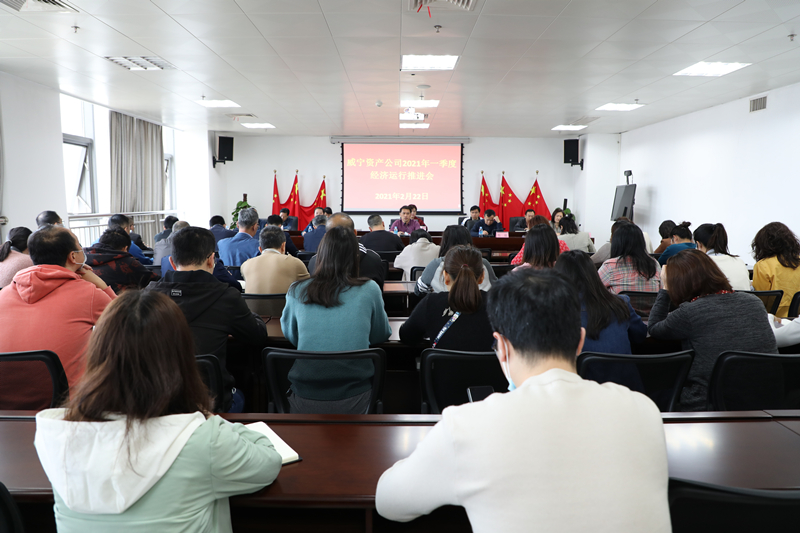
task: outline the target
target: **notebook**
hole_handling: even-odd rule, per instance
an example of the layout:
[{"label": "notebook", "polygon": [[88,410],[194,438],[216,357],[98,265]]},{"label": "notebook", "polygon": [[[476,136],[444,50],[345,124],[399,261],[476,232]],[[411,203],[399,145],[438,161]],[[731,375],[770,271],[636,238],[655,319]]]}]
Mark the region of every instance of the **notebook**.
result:
[{"label": "notebook", "polygon": [[282,456],[282,465],[284,465],[302,460],[296,451],[294,450],[282,439],[264,422],[257,422],[244,425],[249,429],[267,436],[277,452]]}]

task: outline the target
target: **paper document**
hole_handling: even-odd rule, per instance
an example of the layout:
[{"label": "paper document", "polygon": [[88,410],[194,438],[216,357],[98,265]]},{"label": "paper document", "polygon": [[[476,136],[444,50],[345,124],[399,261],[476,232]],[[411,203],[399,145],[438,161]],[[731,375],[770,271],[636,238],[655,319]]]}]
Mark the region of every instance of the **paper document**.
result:
[{"label": "paper document", "polygon": [[301,460],[298,453],[294,450],[282,439],[264,422],[257,422],[255,423],[247,424],[244,426],[251,430],[252,430],[267,436],[277,452],[281,455],[283,465]]}]

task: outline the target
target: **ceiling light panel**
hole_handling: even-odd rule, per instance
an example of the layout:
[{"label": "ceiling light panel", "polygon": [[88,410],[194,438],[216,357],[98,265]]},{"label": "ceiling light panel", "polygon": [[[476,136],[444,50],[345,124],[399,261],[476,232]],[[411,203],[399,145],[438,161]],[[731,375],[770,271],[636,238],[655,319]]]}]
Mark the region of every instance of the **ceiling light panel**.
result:
[{"label": "ceiling light panel", "polygon": [[453,70],[458,60],[459,56],[449,55],[402,55],[401,71],[420,71],[443,70]]},{"label": "ceiling light panel", "polygon": [[439,106],[439,100],[401,100],[401,107],[406,108],[406,107],[423,108],[434,108]]},{"label": "ceiling light panel", "polygon": [[578,131],[583,129],[587,127],[587,125],[559,125],[555,127],[550,131]]},{"label": "ceiling light panel", "polygon": [[609,103],[594,109],[600,111],[631,111],[639,108],[645,106],[642,104],[635,104],[613,103]]},{"label": "ceiling light panel", "polygon": [[275,126],[269,123],[241,123],[241,125],[247,128],[254,129],[273,129],[276,127]]},{"label": "ceiling light panel", "polygon": [[399,123],[399,128],[404,129],[425,129],[429,128],[430,124],[424,123],[401,123],[400,125]]},{"label": "ceiling light panel", "polygon": [[208,100],[202,99],[194,102],[208,108],[237,108],[241,106],[230,100]]},{"label": "ceiling light panel", "polygon": [[160,57],[152,56],[110,56],[104,58],[126,69],[134,71],[174,70],[178,68]]},{"label": "ceiling light panel", "polygon": [[416,121],[424,121],[425,117],[425,114],[412,112],[410,113],[403,113],[399,114],[399,120]]},{"label": "ceiling light panel", "polygon": [[734,63],[712,62],[705,62],[701,61],[693,65],[674,74],[676,76],[695,76],[716,77],[723,76],[752,64],[750,63]]}]

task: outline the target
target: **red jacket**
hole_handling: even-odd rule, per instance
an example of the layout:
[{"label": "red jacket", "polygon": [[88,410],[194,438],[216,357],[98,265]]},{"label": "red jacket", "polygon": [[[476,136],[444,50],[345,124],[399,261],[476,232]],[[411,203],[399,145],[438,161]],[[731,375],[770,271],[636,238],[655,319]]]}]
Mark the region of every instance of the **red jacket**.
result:
[{"label": "red jacket", "polygon": [[[77,274],[63,267],[52,265],[36,265],[18,272],[10,285],[0,291],[0,322],[3,332],[0,336],[0,352],[9,352],[39,350],[50,350],[58,355],[65,370],[70,386],[74,386],[82,375],[84,368],[83,357],[92,329],[105,308],[116,296],[110,287],[102,291],[93,284],[84,280]],[[18,409],[47,407],[50,403],[50,379],[43,366],[26,363],[3,363],[0,367],[0,407]]]}]

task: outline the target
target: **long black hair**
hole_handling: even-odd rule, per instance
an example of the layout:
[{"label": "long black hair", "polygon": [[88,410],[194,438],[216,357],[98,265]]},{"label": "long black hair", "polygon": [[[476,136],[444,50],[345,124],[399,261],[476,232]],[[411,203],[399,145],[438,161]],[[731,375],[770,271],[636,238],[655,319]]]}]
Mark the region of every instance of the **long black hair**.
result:
[{"label": "long black hair", "polygon": [[562,253],[558,258],[554,269],[564,276],[579,293],[588,316],[586,335],[591,339],[598,339],[601,331],[611,324],[613,318],[618,322],[625,322],[629,317],[629,311],[623,300],[618,296],[610,292],[601,282],[596,268],[587,254],[577,250]]},{"label": "long black hair", "polygon": [[539,224],[528,230],[525,239],[523,257],[523,262],[535,267],[551,268],[558,256],[560,250],[558,240],[553,229],[549,225]]},{"label": "long black hair", "polygon": [[624,262],[630,262],[638,273],[649,280],[654,277],[656,273],[656,262],[647,252],[643,234],[640,228],[634,224],[630,223],[625,223],[616,229],[611,240],[611,247],[610,256],[617,259],[618,264]]},{"label": "long black hair", "polygon": [[[360,255],[357,238],[352,230],[343,226],[335,226],[327,230],[320,243],[316,257],[316,267],[310,281],[305,287],[305,295],[300,297],[301,301],[306,304],[317,304],[328,308],[342,305],[338,295],[353,286],[360,286],[367,283],[370,279],[359,277]],[[293,295],[298,285],[294,284],[290,289]]]},{"label": "long black hair", "polygon": [[473,245],[473,241],[469,231],[465,226],[457,225],[451,225],[446,227],[442,235],[442,239],[439,253],[439,257],[444,257],[451,248],[458,245]]},{"label": "long black hair", "polygon": [[733,257],[737,257],[729,253],[727,232],[721,223],[713,224],[707,223],[701,225],[694,231],[693,235],[695,242],[700,243],[709,251],[713,250],[715,253],[727,255]]},{"label": "long black hair", "polygon": [[5,261],[10,254],[13,248],[20,252],[24,252],[27,248],[27,241],[32,232],[31,230],[26,227],[15,227],[10,230],[8,234],[8,239],[0,248],[0,262]]},{"label": "long black hair", "polygon": [[562,234],[579,234],[579,229],[572,213],[563,216],[559,224],[562,229]]}]

